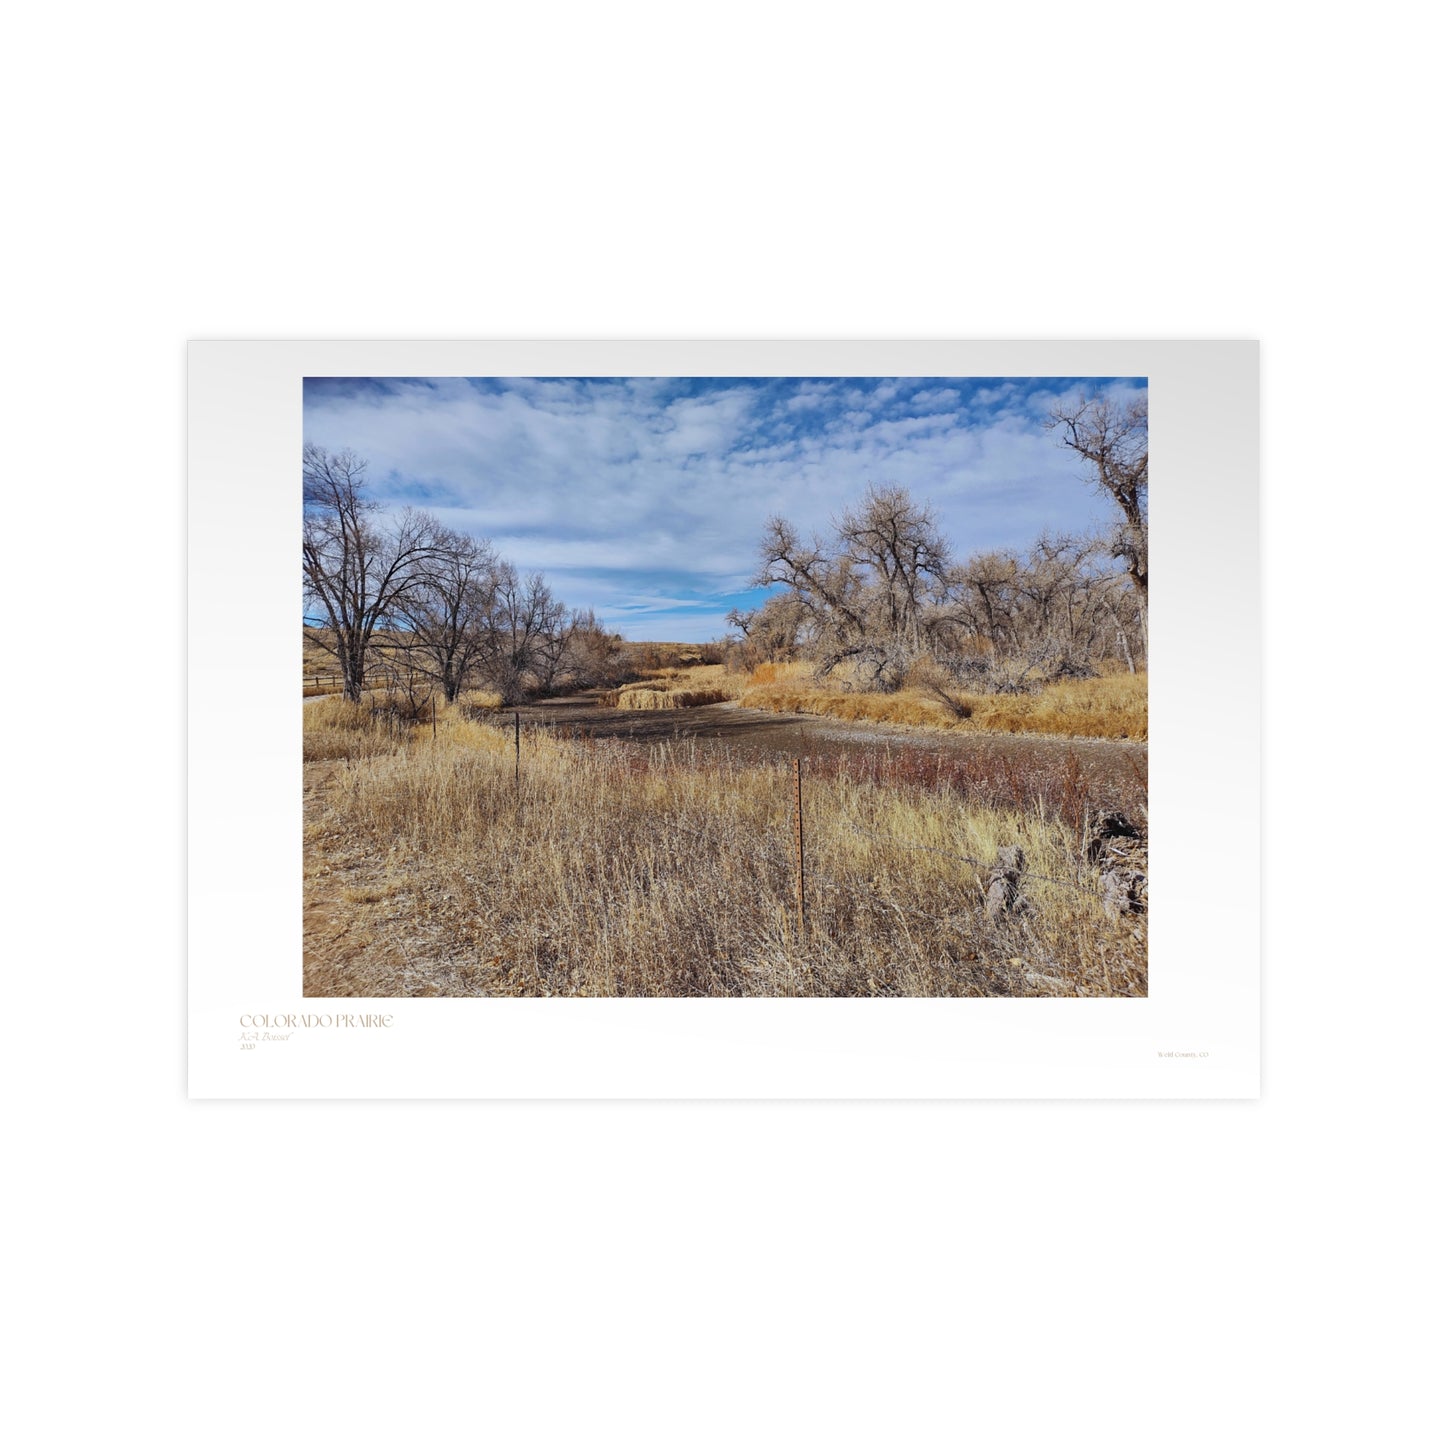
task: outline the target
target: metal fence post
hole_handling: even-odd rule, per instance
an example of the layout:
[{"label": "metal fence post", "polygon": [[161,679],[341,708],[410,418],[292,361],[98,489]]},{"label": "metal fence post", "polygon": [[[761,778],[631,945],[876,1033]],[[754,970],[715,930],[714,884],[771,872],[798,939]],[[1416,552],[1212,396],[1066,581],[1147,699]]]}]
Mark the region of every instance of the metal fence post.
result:
[{"label": "metal fence post", "polygon": [[797,909],[799,938],[804,934],[806,917],[805,892],[804,832],[802,801],[802,775],[803,765],[801,756],[795,759],[795,828],[797,863]]}]

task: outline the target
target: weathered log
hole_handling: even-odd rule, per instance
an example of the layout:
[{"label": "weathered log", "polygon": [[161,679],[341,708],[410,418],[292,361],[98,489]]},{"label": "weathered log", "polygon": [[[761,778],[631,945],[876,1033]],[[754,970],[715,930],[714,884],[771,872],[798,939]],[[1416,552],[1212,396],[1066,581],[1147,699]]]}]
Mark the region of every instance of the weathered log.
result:
[{"label": "weathered log", "polygon": [[1140,830],[1121,813],[1106,812],[1094,820],[1086,835],[1085,855],[1089,863],[1099,867],[1105,910],[1119,918],[1146,911],[1148,891],[1147,845]]},{"label": "weathered log", "polygon": [[1015,844],[999,848],[994,865],[989,876],[986,898],[986,914],[989,919],[996,921],[1015,911],[1020,904],[1021,880],[1025,865],[1023,849]]},{"label": "weathered log", "polygon": [[1106,910],[1119,917],[1144,912],[1147,905],[1148,883],[1147,874],[1136,869],[1118,868],[1106,870],[1102,875],[1103,891],[1103,903]]},{"label": "weathered log", "polygon": [[1098,864],[1105,854],[1116,849],[1118,840],[1139,840],[1142,835],[1134,824],[1122,814],[1117,812],[1106,812],[1094,819],[1088,830],[1085,842],[1085,855],[1090,864]]}]

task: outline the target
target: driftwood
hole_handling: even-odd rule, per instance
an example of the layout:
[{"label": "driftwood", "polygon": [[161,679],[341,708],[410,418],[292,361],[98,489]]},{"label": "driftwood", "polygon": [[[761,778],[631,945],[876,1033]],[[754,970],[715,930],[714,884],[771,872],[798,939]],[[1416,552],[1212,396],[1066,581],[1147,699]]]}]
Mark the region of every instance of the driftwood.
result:
[{"label": "driftwood", "polygon": [[991,920],[996,921],[1015,911],[1020,906],[1021,877],[1025,866],[1025,858],[1022,848],[1016,845],[999,847],[995,863],[990,873],[986,893],[986,915]]},{"label": "driftwood", "polygon": [[1119,918],[1146,911],[1148,895],[1147,844],[1138,828],[1120,813],[1110,812],[1096,818],[1086,834],[1085,857],[1100,868],[1104,908]]},{"label": "driftwood", "polygon": [[1135,869],[1113,869],[1103,872],[1103,903],[1106,910],[1120,917],[1130,914],[1144,912],[1147,906],[1148,886],[1147,874]]},{"label": "driftwood", "polygon": [[1085,854],[1089,864],[1101,864],[1109,854],[1122,849],[1125,843],[1140,841],[1141,833],[1123,814],[1116,812],[1106,812],[1094,819],[1086,832]]}]

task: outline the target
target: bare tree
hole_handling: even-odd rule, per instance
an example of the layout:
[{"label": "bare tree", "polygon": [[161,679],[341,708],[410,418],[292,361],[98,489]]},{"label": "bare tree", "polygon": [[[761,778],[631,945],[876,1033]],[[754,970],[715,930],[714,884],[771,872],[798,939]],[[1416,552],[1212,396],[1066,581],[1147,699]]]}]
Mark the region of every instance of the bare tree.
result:
[{"label": "bare tree", "polygon": [[496,640],[496,654],[490,666],[490,677],[508,703],[517,701],[525,694],[529,678],[541,684],[549,671],[552,644],[566,622],[567,610],[552,594],[540,572],[522,578],[511,563],[504,562],[499,565],[493,623]]},{"label": "bare tree", "polygon": [[1138,596],[1141,627],[1147,641],[1148,561],[1148,392],[1141,392],[1124,402],[1100,395],[1057,404],[1050,412],[1045,426],[1060,433],[1061,443],[1091,463],[1097,489],[1116,503],[1123,518],[1112,540],[1113,555],[1123,563]]},{"label": "bare tree", "polygon": [[395,623],[401,605],[418,584],[423,566],[435,555],[437,527],[432,517],[408,510],[389,522],[381,519],[379,505],[365,494],[367,463],[348,449],[334,454],[309,442],[303,448],[303,574],[306,631],[311,639],[337,657],[346,698],[360,702],[365,686],[368,651],[377,635]]},{"label": "bare tree", "polygon": [[597,685],[614,685],[623,679],[626,667],[622,637],[605,628],[592,609],[575,610],[569,615],[562,631],[562,644],[557,665],[552,674],[550,686],[569,689]]},{"label": "bare tree", "polygon": [[840,668],[854,686],[886,691],[910,682],[946,699],[950,685],[996,692],[1024,692],[1060,678],[1086,676],[1117,655],[1132,671],[1143,644],[1143,594],[1131,587],[1131,574],[1112,565],[1117,543],[1097,537],[1041,536],[1028,552],[994,551],[976,555],[955,566],[931,511],[897,488],[870,488],[860,504],[841,514],[831,545],[817,538],[806,545],[789,522],[774,516],[763,539],[755,585],[786,584],[757,610],[730,614],[729,623],[743,636],[735,651],[752,666],[770,649],[811,657],[824,675]]},{"label": "bare tree", "polygon": [[1130,638],[1134,620],[1138,623],[1141,644],[1144,638],[1145,616],[1142,607],[1137,606],[1137,592],[1133,620],[1127,615],[1130,611],[1127,598],[1120,595],[1120,588],[1107,583],[1119,580],[1115,577],[1099,588],[1099,601],[1113,625],[1114,634],[1121,654],[1130,673],[1137,673],[1135,650]]},{"label": "bare tree", "polygon": [[1012,623],[1014,613],[1019,564],[1018,559],[1008,552],[994,551],[975,555],[964,566],[954,569],[949,576],[954,604],[951,615],[963,623],[965,632],[984,642],[987,651],[1003,652],[1016,640]]},{"label": "bare tree", "polygon": [[471,678],[486,670],[499,653],[495,615],[501,564],[490,543],[449,529],[437,528],[432,555],[419,565],[416,585],[409,589],[397,607],[405,630],[398,639],[417,668],[439,684],[447,701],[452,702]]},{"label": "bare tree", "polygon": [[870,606],[875,615],[875,628],[900,641],[914,653],[920,652],[920,613],[930,597],[936,597],[949,565],[948,546],[939,531],[931,507],[916,503],[902,487],[868,488],[861,505],[845,511],[835,528],[849,562],[870,574]]},{"label": "bare tree", "polygon": [[730,638],[726,655],[730,666],[749,669],[763,663],[786,661],[795,658],[808,633],[809,614],[792,591],[771,594],[759,607],[745,610],[734,608],[727,615],[727,622],[735,635]]},{"label": "bare tree", "polygon": [[760,549],[760,566],[753,585],[786,584],[804,618],[807,645],[825,674],[847,665],[870,689],[893,690],[901,685],[913,661],[926,651],[923,616],[926,606],[940,599],[946,589],[948,550],[929,507],[918,505],[902,487],[869,488],[858,507],[846,510],[834,525],[834,546],[830,549],[818,538],[805,545],[791,524],[779,516],[771,519]]},{"label": "bare tree", "polygon": [[950,571],[950,599],[928,618],[933,654],[954,677],[991,691],[1018,691],[1064,677],[1089,675],[1116,652],[1133,671],[1135,634],[1128,576],[1110,567],[1110,543],[1096,536],[1070,537],[1043,534],[1027,553],[997,551],[980,554]]},{"label": "bare tree", "polygon": [[559,603],[549,625],[545,625],[536,638],[530,668],[541,693],[550,694],[563,686],[569,670],[576,618]]}]

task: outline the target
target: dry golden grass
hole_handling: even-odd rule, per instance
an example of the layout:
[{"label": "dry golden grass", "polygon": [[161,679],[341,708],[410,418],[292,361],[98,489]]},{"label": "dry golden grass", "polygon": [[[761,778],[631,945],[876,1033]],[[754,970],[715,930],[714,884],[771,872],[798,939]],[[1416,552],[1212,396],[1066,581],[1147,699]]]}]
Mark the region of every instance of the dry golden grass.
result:
[{"label": "dry golden grass", "polygon": [[[523,735],[520,789],[508,735],[447,709],[433,741],[429,727],[389,733],[375,751],[347,753],[308,771],[307,996],[509,994],[761,996],[954,995],[1143,995],[1147,984],[1143,920],[1115,921],[1100,906],[1097,876],[1080,862],[1075,830],[1040,807],[983,808],[956,791],[899,785],[847,774],[804,776],[809,919],[800,937],[794,921],[791,767],[745,763],[680,744],[637,747],[561,740],[542,729]],[[982,907],[983,867],[1005,843],[1022,845],[1029,865],[1024,915],[992,923]],[[310,733],[373,733],[348,719],[307,726]]]},{"label": "dry golden grass", "polygon": [[623,710],[668,710],[708,705],[728,700],[730,694],[724,690],[715,688],[701,688],[693,689],[679,688],[674,690],[651,690],[645,689],[623,690],[618,693],[614,705]]},{"label": "dry golden grass", "polygon": [[1053,683],[1036,694],[962,697],[972,710],[972,723],[992,731],[1052,733],[1086,737],[1121,738],[1143,741],[1148,737],[1147,674],[1118,675]]},{"label": "dry golden grass", "polygon": [[303,726],[308,731],[325,728],[359,731],[370,727],[374,720],[374,710],[368,703],[352,703],[341,696],[328,696],[306,705],[303,711]]},{"label": "dry golden grass", "polygon": [[501,708],[505,699],[499,691],[483,689],[470,689],[459,693],[456,706],[479,713],[495,712]]},{"label": "dry golden grass", "polygon": [[381,714],[368,703],[353,703],[338,695],[323,697],[303,707],[303,758],[308,762],[327,760],[365,758],[395,747],[399,736],[395,723]]},{"label": "dry golden grass", "polygon": [[743,689],[746,681],[719,664],[657,669],[650,677],[601,694],[599,704],[626,710],[656,711],[709,705],[735,698]]},{"label": "dry golden grass", "polygon": [[805,685],[814,679],[814,666],[805,662],[762,663],[753,669],[746,680],[745,686],[750,687],[786,683]]},{"label": "dry golden grass", "polygon": [[942,696],[938,687],[910,686],[891,694],[847,690],[841,683],[816,679],[811,663],[763,663],[745,677],[720,665],[658,668],[651,676],[601,695],[599,702],[626,710],[662,710],[735,700],[746,706],[774,712],[817,715],[846,720],[976,732],[1022,732],[1081,737],[1147,740],[1147,676],[1123,674],[1052,684],[1033,694],[1004,695],[971,693],[950,689]]},{"label": "dry golden grass", "polygon": [[[307,762],[367,758],[404,746],[413,736],[431,738],[430,708],[418,725],[398,715],[379,694],[355,704],[336,694],[303,705],[303,757]],[[499,746],[497,730],[478,720],[500,708],[501,696],[494,693],[462,694],[455,704],[436,703],[437,735],[460,747]]]},{"label": "dry golden grass", "polygon": [[911,726],[946,727],[952,722],[944,708],[934,700],[909,691],[887,694],[846,692],[815,685],[798,685],[788,681],[747,688],[739,698],[743,705],[775,712],[810,714],[850,721],[880,722]]},{"label": "dry golden grass", "polygon": [[1002,695],[949,692],[950,706],[924,688],[907,687],[893,694],[850,692],[811,679],[805,664],[768,664],[755,670],[738,699],[743,705],[778,712],[814,714],[837,718],[966,731],[1025,732],[1081,737],[1148,739],[1147,676],[1126,674],[1055,683],[1033,694]]}]

